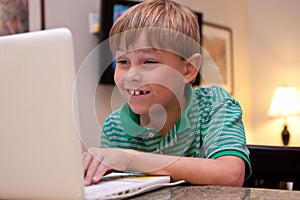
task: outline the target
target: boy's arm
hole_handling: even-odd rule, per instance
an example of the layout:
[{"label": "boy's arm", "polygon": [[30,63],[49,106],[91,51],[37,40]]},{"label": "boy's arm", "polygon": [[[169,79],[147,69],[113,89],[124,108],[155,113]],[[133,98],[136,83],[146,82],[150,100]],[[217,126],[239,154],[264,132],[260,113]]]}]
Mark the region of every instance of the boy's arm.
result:
[{"label": "boy's arm", "polygon": [[125,169],[139,171],[149,175],[170,175],[173,181],[174,181],[183,179],[192,184],[206,184],[219,185],[242,186],[244,180],[245,168],[245,163],[241,158],[234,156],[225,156],[214,159],[187,157],[180,157],[147,153],[130,150],[111,148],[113,149],[99,148],[91,148],[88,153],[86,153],[84,161],[84,169],[86,173],[85,179],[86,185],[98,182],[106,171],[110,169],[127,170]]},{"label": "boy's arm", "polygon": [[220,157],[216,159],[200,158],[190,157],[178,157],[165,155],[161,155],[139,152],[135,154],[130,153],[130,169],[140,171],[150,175],[167,175],[171,176],[173,181],[182,180],[182,179],[192,184],[204,184],[219,185],[242,186],[244,180],[245,170],[245,165],[244,161],[240,158],[235,156],[226,156]]},{"label": "boy's arm", "polygon": [[[134,155],[131,157],[132,165],[130,168],[134,170],[142,169],[146,165],[148,169],[149,166],[153,167],[154,171],[145,171],[144,173],[151,175],[167,175],[171,176],[173,181],[182,180],[182,179],[192,184],[200,184],[219,185],[242,186],[244,180],[245,170],[245,165],[244,161],[240,158],[235,156],[226,156],[220,157],[216,159],[200,158],[190,157],[177,157],[175,160],[173,156],[161,155],[152,155],[145,156],[145,153],[140,153],[140,155]],[[162,163],[167,165],[161,166]]]}]

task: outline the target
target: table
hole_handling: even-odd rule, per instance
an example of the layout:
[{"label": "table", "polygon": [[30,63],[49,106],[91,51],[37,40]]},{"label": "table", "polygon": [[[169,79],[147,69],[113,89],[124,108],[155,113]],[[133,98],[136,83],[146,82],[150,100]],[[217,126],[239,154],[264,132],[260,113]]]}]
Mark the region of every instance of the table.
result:
[{"label": "table", "polygon": [[201,186],[179,185],[181,186],[167,187],[156,190],[131,198],[131,200],[162,200],[175,199],[182,200],[180,199],[187,200],[192,200],[203,199],[214,200],[241,199],[250,200],[248,199],[263,200],[300,200],[300,191],[278,190],[270,189],[250,188],[236,187],[214,186]]}]

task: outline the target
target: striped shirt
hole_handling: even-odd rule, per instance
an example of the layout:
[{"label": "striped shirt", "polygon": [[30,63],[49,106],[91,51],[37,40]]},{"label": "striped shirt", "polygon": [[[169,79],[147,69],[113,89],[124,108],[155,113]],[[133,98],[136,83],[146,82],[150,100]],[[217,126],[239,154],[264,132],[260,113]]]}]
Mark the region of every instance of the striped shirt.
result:
[{"label": "striped shirt", "polygon": [[122,108],[111,114],[106,120],[102,130],[101,141],[101,147],[112,147],[138,150],[139,151],[172,155],[192,157],[210,158],[215,159],[219,157],[229,155],[241,157],[246,162],[246,178],[251,174],[251,167],[249,159],[249,152],[246,146],[245,134],[242,119],[242,112],[239,103],[234,99],[223,89],[219,87],[199,88],[194,90],[189,84],[186,88],[187,104],[185,111],[167,135],[163,137],[158,130],[146,128],[138,124],[138,116],[132,111],[126,102]]}]

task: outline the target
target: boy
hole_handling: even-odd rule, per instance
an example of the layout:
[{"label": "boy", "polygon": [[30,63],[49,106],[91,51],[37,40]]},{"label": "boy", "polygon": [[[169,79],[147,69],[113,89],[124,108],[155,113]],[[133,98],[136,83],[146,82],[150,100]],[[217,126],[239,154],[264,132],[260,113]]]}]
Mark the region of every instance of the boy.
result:
[{"label": "boy", "polygon": [[174,181],[183,179],[192,184],[206,184],[242,186],[245,175],[250,176],[251,168],[248,156],[249,152],[245,144],[245,136],[241,117],[242,113],[239,105],[226,91],[217,87],[193,89],[191,85],[197,74],[201,64],[200,45],[200,37],[197,19],[191,10],[170,0],[150,0],[139,4],[126,11],[115,23],[110,32],[110,39],[111,49],[116,58],[116,67],[114,79],[120,92],[127,100],[123,107],[110,115],[104,124],[101,139],[101,148],[91,148],[83,154],[83,160],[86,186],[98,182],[104,174],[114,170],[135,170],[151,175],[169,175]]}]

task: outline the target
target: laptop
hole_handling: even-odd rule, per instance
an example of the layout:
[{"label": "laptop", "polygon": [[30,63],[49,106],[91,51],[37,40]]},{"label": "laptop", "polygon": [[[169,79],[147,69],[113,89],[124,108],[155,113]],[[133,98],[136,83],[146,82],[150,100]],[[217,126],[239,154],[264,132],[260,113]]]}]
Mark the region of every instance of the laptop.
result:
[{"label": "laptop", "polygon": [[[76,124],[74,118],[78,113],[73,111],[73,85],[75,78],[75,72],[72,35],[68,29],[64,28],[54,29],[0,37],[0,142],[0,199],[112,199],[125,198],[146,191],[171,184],[170,178],[165,176],[149,177],[143,175],[129,174],[114,174],[104,178],[98,185],[83,187],[83,175],[81,155],[81,146]],[[113,184],[119,184],[118,188]]]}]

